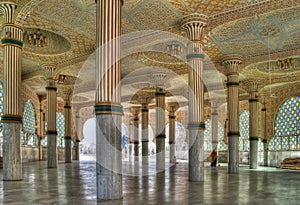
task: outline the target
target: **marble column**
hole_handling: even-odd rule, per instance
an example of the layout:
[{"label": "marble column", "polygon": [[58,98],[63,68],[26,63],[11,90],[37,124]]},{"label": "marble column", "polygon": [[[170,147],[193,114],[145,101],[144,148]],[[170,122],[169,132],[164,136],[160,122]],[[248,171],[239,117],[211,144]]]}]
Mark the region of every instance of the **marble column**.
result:
[{"label": "marble column", "polygon": [[259,121],[258,114],[258,102],[259,104],[258,95],[258,91],[259,85],[260,83],[256,81],[250,81],[246,82],[246,84],[247,89],[248,87],[249,97],[249,131],[250,149],[250,169],[257,169],[258,165],[258,144],[259,136],[258,138],[259,133],[258,126]]},{"label": "marble column", "polygon": [[121,52],[121,42],[119,38],[121,34],[121,8],[124,0],[97,0],[96,7],[96,32],[97,38],[96,65],[96,100],[95,111],[97,123],[96,136],[96,151],[97,197],[100,200],[109,200],[122,198],[122,150],[121,146],[122,140],[121,132],[123,109],[121,105],[121,88],[120,84],[121,78]]},{"label": "marble column", "polygon": [[150,102],[150,98],[145,97],[141,99],[142,105],[142,110],[141,108],[142,114],[142,164],[147,165],[148,165],[149,161],[148,155],[149,151],[149,138],[148,134],[149,118],[149,110],[148,103]]},{"label": "marble column", "polygon": [[134,107],[133,109],[132,107],[132,111],[134,116],[133,122],[134,136],[134,157],[135,161],[139,161],[139,120],[140,108],[138,107]]},{"label": "marble column", "polygon": [[71,115],[72,117],[71,108],[72,108],[71,105],[70,99],[72,94],[72,90],[67,90],[64,96],[64,107],[65,125],[65,138],[64,136],[65,144],[65,163],[71,163],[72,161],[72,147],[71,126]]},{"label": "marble column", "polygon": [[56,168],[58,159],[57,154],[57,137],[56,122],[56,118],[57,96],[57,92],[56,81],[54,72],[56,68],[55,65],[48,64],[44,64],[43,67],[45,71],[46,78],[47,84],[46,90],[47,94],[47,103],[46,118],[47,128],[46,132],[47,140],[47,154],[48,168]]},{"label": "marble column", "polygon": [[159,170],[165,170],[165,137],[166,139],[165,130],[165,96],[166,94],[165,89],[166,73],[164,72],[156,72],[151,74],[155,82],[156,88],[155,94],[156,104],[156,109],[155,107],[156,113],[156,169]]},{"label": "marble column", "polygon": [[179,108],[178,103],[168,103],[169,121],[169,157],[170,163],[176,164],[175,147],[175,121],[176,117],[175,113],[178,108]]},{"label": "marble column", "polygon": [[264,166],[268,166],[268,142],[266,132],[267,127],[266,120],[267,119],[266,112],[267,111],[266,108],[265,96],[264,95],[261,99],[262,103],[261,101],[262,107],[261,111],[262,113],[262,134],[263,150],[264,148],[263,155],[263,162]]},{"label": "marble column", "polygon": [[202,41],[203,37],[202,36],[204,27],[206,27],[206,16],[197,13],[184,17],[181,23],[183,28],[186,32],[188,37],[191,42],[188,49],[187,61],[191,68],[188,74],[189,82],[189,122],[188,126],[189,130],[189,181],[204,181],[204,132],[205,128],[204,115],[204,85],[202,80],[203,74],[203,65],[204,55]]},{"label": "marble column", "polygon": [[231,56],[223,59],[223,66],[225,67],[227,76],[227,102],[228,122],[229,126],[228,127],[228,154],[229,158],[228,167],[228,173],[239,173],[239,139],[240,135],[239,128],[239,98],[238,100],[239,94],[239,66],[242,62],[240,57],[236,56]]},{"label": "marble column", "polygon": [[129,127],[129,140],[128,138],[129,146],[129,161],[132,161],[133,156],[134,140],[134,125],[133,120],[134,119],[130,120]]},{"label": "marble column", "polygon": [[3,33],[1,41],[3,48],[4,46],[3,53],[4,53],[3,60],[4,89],[4,111],[1,120],[3,131],[3,181],[13,181],[22,180],[22,162],[21,153],[20,134],[22,123],[22,117],[21,108],[19,103],[21,99],[21,64],[22,58],[23,36],[23,29],[19,26],[15,24],[15,11],[18,5],[10,1],[0,2],[0,13],[4,15],[4,23],[2,29],[2,33]]},{"label": "marble column", "polygon": [[212,102],[212,113],[211,117],[212,129],[212,150],[215,150],[218,154],[218,112],[217,107],[218,109],[218,103],[216,102]]},{"label": "marble column", "polygon": [[43,157],[42,152],[42,148],[43,150],[42,144],[41,142],[43,138],[44,122],[44,113],[42,107],[43,109],[42,100],[42,96],[39,96],[40,108],[40,115],[39,124],[40,128],[39,133],[39,139],[38,143],[39,149],[39,161],[42,161]]},{"label": "marble column", "polygon": [[80,135],[79,137],[80,133],[80,116],[79,111],[76,111],[76,116],[75,114],[76,120],[76,142],[75,146],[76,144],[76,148],[75,152],[76,150],[75,159],[73,160],[80,160]]}]

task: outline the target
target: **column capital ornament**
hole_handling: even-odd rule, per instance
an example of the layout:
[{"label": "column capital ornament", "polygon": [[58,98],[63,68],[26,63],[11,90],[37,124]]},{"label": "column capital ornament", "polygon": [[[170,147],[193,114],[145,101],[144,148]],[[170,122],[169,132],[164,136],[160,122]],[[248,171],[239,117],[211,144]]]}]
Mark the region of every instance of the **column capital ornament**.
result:
[{"label": "column capital ornament", "polygon": [[166,88],[165,87],[165,86],[167,75],[165,71],[155,71],[157,72],[153,72],[152,71],[151,76],[154,81],[156,87]]},{"label": "column capital ornament", "polygon": [[41,66],[42,67],[44,71],[44,75],[46,79],[54,79],[55,77],[55,71],[57,67],[58,66],[54,63],[42,63]]},{"label": "column capital ornament", "polygon": [[179,102],[170,102],[167,104],[167,108],[168,112],[171,112],[169,113],[173,112],[173,113],[177,111],[180,107],[178,103]]},{"label": "column capital ornament", "polygon": [[257,93],[262,86],[262,85],[261,81],[257,80],[246,80],[248,81],[243,81],[242,84],[242,88],[243,86],[246,91],[247,89],[247,92],[252,93]]},{"label": "column capital ornament", "polygon": [[227,75],[231,75],[238,74],[239,72],[239,65],[242,64],[242,57],[240,56],[228,56],[222,59],[222,64],[225,68],[226,69]]},{"label": "column capital ornament", "polygon": [[7,0],[9,1],[4,1],[0,2],[0,15],[4,15],[4,24],[14,24],[15,22],[15,11],[17,8],[17,1],[15,0]]},{"label": "column capital ornament", "polygon": [[181,26],[186,32],[189,39],[190,40],[194,42],[201,42],[203,33],[203,28],[206,27],[207,17],[207,16],[198,13],[194,13],[186,16],[181,20]]},{"label": "column capital ornament", "polygon": [[58,95],[62,97],[63,98],[65,102],[69,102],[71,99],[73,93],[73,89],[69,87],[60,87],[58,93]]},{"label": "column capital ornament", "polygon": [[140,108],[140,107],[135,106],[137,107],[132,107],[131,106],[130,111],[134,116],[134,120],[137,116],[138,117],[139,114],[141,109]]}]

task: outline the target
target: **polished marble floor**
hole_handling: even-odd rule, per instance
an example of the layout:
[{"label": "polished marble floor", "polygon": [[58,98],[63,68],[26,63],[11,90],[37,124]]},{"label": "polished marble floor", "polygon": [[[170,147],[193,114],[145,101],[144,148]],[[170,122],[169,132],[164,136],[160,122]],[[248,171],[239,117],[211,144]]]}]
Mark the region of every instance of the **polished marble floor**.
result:
[{"label": "polished marble floor", "polygon": [[162,173],[155,174],[151,173],[146,176],[124,176],[123,181],[123,188],[124,196],[123,200],[100,202],[96,200],[95,165],[93,161],[86,161],[82,162],[74,162],[70,164],[59,163],[58,169],[46,169],[46,162],[39,162],[24,164],[23,171],[24,179],[20,182],[2,182],[2,170],[0,170],[0,204],[14,205],[23,204],[53,204],[90,205],[96,204],[121,205],[144,205],[148,204],[152,205],[177,204],[183,205],[190,204],[211,204],[215,205],[228,204],[253,204],[258,205],[262,204],[269,205],[274,204],[285,205],[300,204],[300,172],[261,167],[257,171],[249,170],[247,166],[241,166],[239,174],[235,174],[227,175],[227,166],[222,166],[218,168],[211,168],[207,165],[205,169],[205,182],[188,182],[187,173],[187,162],[181,162]]}]

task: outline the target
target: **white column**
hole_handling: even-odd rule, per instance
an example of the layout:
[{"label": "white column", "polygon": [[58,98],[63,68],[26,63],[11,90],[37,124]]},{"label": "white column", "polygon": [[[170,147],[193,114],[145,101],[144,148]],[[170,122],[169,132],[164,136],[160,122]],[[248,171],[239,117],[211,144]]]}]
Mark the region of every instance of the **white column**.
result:
[{"label": "white column", "polygon": [[109,200],[122,198],[122,150],[121,146],[122,140],[121,132],[123,109],[121,105],[121,88],[120,84],[121,78],[121,47],[121,43],[119,38],[121,34],[121,8],[124,0],[97,0],[96,11],[96,27],[97,42],[96,63],[96,87],[95,112],[97,121],[96,138],[96,150],[97,192],[97,198],[100,200]]},{"label": "white column", "polygon": [[256,81],[249,81],[245,83],[247,87],[250,95],[249,100],[249,127],[250,153],[250,169],[257,169],[258,165],[258,141],[259,139],[258,134],[259,136],[258,129],[258,122],[259,124],[258,117],[258,102],[259,104],[258,97],[258,91],[259,85],[260,83]]},{"label": "white column", "polygon": [[176,163],[175,148],[175,121],[176,117],[175,113],[178,108],[179,108],[178,103],[168,103],[169,121],[169,144],[170,148],[169,155],[170,163],[174,164]]},{"label": "white column", "polygon": [[46,118],[47,128],[46,132],[47,140],[47,154],[48,168],[56,168],[58,159],[57,154],[57,136],[56,123],[56,119],[57,93],[57,89],[55,80],[55,76],[54,72],[56,68],[55,65],[48,64],[44,64],[43,67],[45,71],[47,84],[46,90],[47,94],[47,103]]},{"label": "white column", "polygon": [[265,96],[263,96],[262,99],[262,110],[261,108],[262,114],[262,139],[264,151],[263,154],[263,158],[264,156],[263,162],[264,166],[268,166],[268,142],[266,132],[267,127],[266,120],[267,119],[266,112],[267,111],[266,108]]},{"label": "white column", "polygon": [[9,0],[5,2],[0,2],[0,13],[4,15],[4,23],[2,29],[3,36],[2,37],[1,42],[4,49],[3,63],[4,79],[4,111],[1,119],[3,130],[3,180],[13,181],[22,180],[22,163],[21,152],[20,135],[22,120],[22,116],[20,104],[19,104],[21,96],[21,64],[22,58],[23,36],[23,29],[19,26],[15,24],[15,10],[18,6],[14,2]]},{"label": "white column", "polygon": [[239,101],[238,97],[239,87],[239,66],[242,62],[240,58],[235,56],[231,56],[223,60],[223,64],[227,72],[227,101],[228,123],[229,124],[228,131],[228,153],[229,157],[228,168],[228,173],[239,173],[239,138],[240,134],[239,129]]},{"label": "white column", "polygon": [[212,149],[216,151],[218,154],[218,109],[217,111],[218,106],[217,102],[212,102],[212,111],[213,111],[211,116],[212,130]]},{"label": "white column", "polygon": [[204,181],[204,132],[205,128],[204,117],[204,85],[202,80],[203,74],[203,65],[204,53],[202,47],[202,36],[204,27],[206,27],[206,16],[199,14],[194,14],[184,17],[181,23],[183,28],[186,32],[188,37],[191,42],[188,53],[187,58],[188,64],[190,65],[189,74],[189,126],[188,124],[189,130],[189,181]]}]

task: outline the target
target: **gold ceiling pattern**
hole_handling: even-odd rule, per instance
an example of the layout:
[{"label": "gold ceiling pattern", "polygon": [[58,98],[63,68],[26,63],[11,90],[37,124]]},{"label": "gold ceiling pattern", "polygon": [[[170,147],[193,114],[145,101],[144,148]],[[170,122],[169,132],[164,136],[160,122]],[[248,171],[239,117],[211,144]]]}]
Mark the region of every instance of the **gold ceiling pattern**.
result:
[{"label": "gold ceiling pattern", "polygon": [[[258,77],[268,79],[268,56],[270,52],[276,54],[272,61],[291,56],[295,58],[300,55],[300,16],[300,0],[200,0],[196,1],[186,0],[125,0],[122,10],[122,30],[123,34],[150,29],[156,30],[158,29],[174,33],[185,37],[185,34],[181,31],[179,23],[183,16],[197,12],[207,15],[208,20],[204,35],[206,36],[204,48],[207,59],[213,62],[220,72],[225,72],[219,64],[224,55],[239,54],[245,57],[245,68],[241,75],[242,80]],[[47,55],[28,49],[25,41],[22,69],[22,74],[29,86],[32,78],[32,86],[41,94],[43,88],[39,87],[41,74],[40,63],[55,62],[59,67],[59,72],[76,76],[80,71],[84,61],[95,51],[96,35],[95,0],[19,0],[17,12],[18,20],[27,29],[41,29],[52,34],[48,35],[60,36],[61,40],[54,38],[61,47],[55,53],[51,49],[44,51]],[[177,64],[176,60],[167,55],[154,52],[144,53],[137,53],[122,59],[122,76],[125,77],[129,74],[144,67],[165,67],[183,75],[188,71],[185,62]],[[155,41],[160,40],[149,37],[144,45],[155,45]],[[275,77],[284,77],[283,72],[276,73],[274,69],[271,74]],[[297,60],[293,69],[298,70],[300,65]],[[83,78],[87,79],[91,75],[87,73]],[[88,98],[89,94],[81,97]],[[213,85],[213,79],[209,79]],[[87,85],[88,89],[93,86]]]}]

